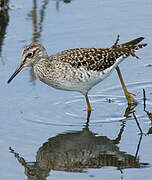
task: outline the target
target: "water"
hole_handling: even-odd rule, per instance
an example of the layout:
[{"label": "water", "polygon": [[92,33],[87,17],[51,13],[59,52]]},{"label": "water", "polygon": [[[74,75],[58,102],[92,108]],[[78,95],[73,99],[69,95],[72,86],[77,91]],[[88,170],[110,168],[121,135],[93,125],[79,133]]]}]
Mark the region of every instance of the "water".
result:
[{"label": "water", "polygon": [[[55,179],[102,179],[106,180],[121,179],[127,180],[136,179],[143,179],[150,180],[152,168],[151,144],[152,122],[144,111],[143,90],[144,87],[146,94],[146,111],[152,112],[152,92],[151,65],[151,45],[152,35],[151,31],[152,27],[151,19],[152,15],[152,4],[150,0],[145,1],[132,1],[128,0],[124,2],[119,0],[113,1],[90,0],[56,1],[30,1],[32,0],[20,1],[14,0],[9,3],[10,9],[0,14],[0,56],[0,75],[1,79],[0,84],[1,88],[0,99],[0,120],[1,118],[0,145],[1,149],[0,154],[1,159],[0,164],[0,179],[12,180],[29,179]],[[44,45],[48,53],[52,54],[65,49],[79,47],[110,47],[114,42],[118,33],[120,33],[120,42],[124,42],[140,36],[145,37],[144,43],[149,43],[147,47],[137,52],[137,54],[142,60],[137,60],[131,57],[127,58],[120,66],[120,68],[129,91],[136,94],[136,98],[139,102],[138,106],[134,108],[136,117],[145,135],[141,135],[138,127],[132,113],[126,114],[127,103],[122,91],[118,77],[115,71],[105,80],[90,91],[89,96],[93,109],[90,119],[89,127],[86,123],[85,98],[78,93],[61,91],[49,87],[34,78],[30,69],[25,69],[8,85],[7,80],[14,71],[20,61],[22,50],[24,47],[33,41],[39,41]],[[129,118],[124,118],[125,114]]]}]

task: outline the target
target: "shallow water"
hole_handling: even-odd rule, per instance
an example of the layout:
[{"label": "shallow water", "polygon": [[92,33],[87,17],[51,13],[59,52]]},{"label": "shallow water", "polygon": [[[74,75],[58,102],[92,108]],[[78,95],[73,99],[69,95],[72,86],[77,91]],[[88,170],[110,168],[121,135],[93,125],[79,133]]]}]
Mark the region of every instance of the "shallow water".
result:
[{"label": "shallow water", "polygon": [[[152,111],[152,69],[151,65],[152,39],[152,25],[151,21],[152,13],[152,2],[149,0],[145,1],[134,1],[128,0],[124,2],[119,0],[113,1],[94,0],[52,1],[30,1],[32,0],[20,1],[15,0],[10,2],[10,9],[1,15],[0,36],[0,84],[1,88],[0,99],[1,128],[0,135],[0,155],[1,159],[0,164],[0,173],[1,179],[12,179],[16,180],[27,179],[55,179],[103,179],[107,180],[120,179],[128,180],[135,179],[151,180],[152,148],[151,142],[152,134],[152,122],[147,114]],[[134,113],[144,134],[141,137],[140,132],[134,117],[127,107],[127,102],[123,94],[117,74],[115,71],[106,79],[95,87],[89,92],[89,96],[93,109],[90,119],[89,126],[86,122],[85,99],[79,93],[60,91],[49,87],[34,78],[30,69],[24,69],[8,86],[7,81],[19,63],[21,58],[22,49],[27,45],[33,41],[39,41],[44,45],[48,53],[52,54],[65,49],[79,47],[107,47],[112,46],[118,33],[120,33],[120,42],[124,42],[140,36],[145,37],[144,43],[148,43],[147,47],[137,52],[140,60],[130,57],[120,64],[120,68],[129,91],[135,94],[139,104],[134,109]],[[146,95],[146,111],[144,111],[143,88],[145,89]]]}]

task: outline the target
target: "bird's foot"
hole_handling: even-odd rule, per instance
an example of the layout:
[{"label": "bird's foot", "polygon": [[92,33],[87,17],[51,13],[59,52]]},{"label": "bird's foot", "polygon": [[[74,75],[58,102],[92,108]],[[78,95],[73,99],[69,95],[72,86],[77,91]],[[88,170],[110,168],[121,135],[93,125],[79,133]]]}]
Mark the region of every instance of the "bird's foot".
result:
[{"label": "bird's foot", "polygon": [[125,95],[128,102],[128,104],[132,105],[133,104],[137,105],[138,103],[138,101],[132,96],[136,96],[134,94],[127,91],[125,91]]}]

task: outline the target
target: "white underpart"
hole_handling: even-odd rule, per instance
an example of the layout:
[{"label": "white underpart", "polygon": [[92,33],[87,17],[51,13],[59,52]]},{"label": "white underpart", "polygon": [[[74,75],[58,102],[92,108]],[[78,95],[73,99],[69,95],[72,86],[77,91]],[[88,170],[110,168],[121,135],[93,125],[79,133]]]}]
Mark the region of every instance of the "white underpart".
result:
[{"label": "white underpart", "polygon": [[[125,57],[121,56],[116,61],[112,66],[108,68],[103,71],[95,71],[91,70],[86,72],[86,69],[82,67],[79,69],[77,69],[77,74],[81,73],[84,75],[80,78],[78,75],[79,78],[74,79],[70,79],[70,74],[69,72],[69,77],[66,81],[66,79],[59,79],[59,81],[63,83],[57,85],[59,86],[54,88],[65,90],[78,91],[82,93],[84,95],[86,95],[91,88],[103,80],[110,75],[114,68],[118,66],[119,64]],[[89,74],[90,76],[87,75]],[[71,70],[72,72],[72,69]]]}]

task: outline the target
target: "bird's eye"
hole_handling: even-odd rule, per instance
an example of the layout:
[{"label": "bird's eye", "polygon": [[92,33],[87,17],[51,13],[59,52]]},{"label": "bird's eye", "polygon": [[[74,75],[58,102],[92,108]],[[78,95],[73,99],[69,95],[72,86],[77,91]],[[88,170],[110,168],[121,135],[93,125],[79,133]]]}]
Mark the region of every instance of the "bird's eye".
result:
[{"label": "bird's eye", "polygon": [[33,56],[33,52],[32,54],[31,52],[27,54],[27,57],[30,58]]}]

